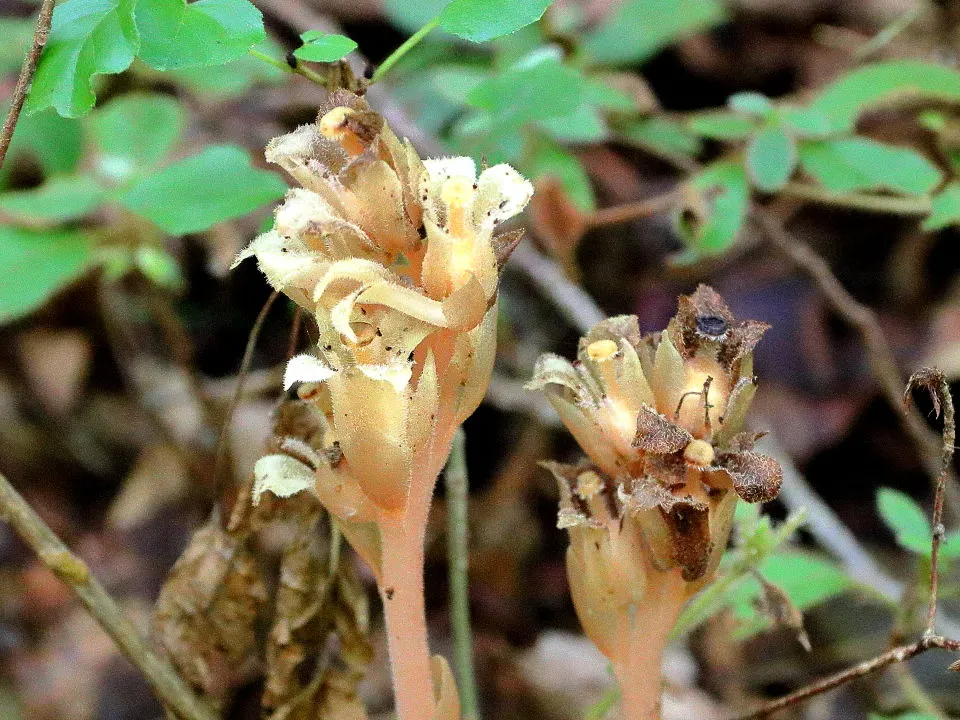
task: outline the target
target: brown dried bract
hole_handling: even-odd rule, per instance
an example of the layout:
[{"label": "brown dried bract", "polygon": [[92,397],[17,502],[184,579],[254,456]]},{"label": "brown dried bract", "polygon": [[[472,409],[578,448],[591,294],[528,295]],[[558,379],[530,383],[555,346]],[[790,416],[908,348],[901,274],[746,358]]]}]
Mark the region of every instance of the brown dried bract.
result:
[{"label": "brown dried bract", "polygon": [[692,438],[689,432],[671,422],[667,418],[648,407],[640,407],[637,420],[637,434],[632,443],[633,447],[656,454],[669,454],[681,451],[685,448]]},{"label": "brown dried bract", "polygon": [[742,452],[722,454],[719,459],[719,464],[730,476],[733,481],[735,491],[745,501],[753,503],[770,501],[777,496],[783,479],[782,470],[778,462],[771,457],[747,450]]},{"label": "brown dried bract", "polygon": [[683,579],[689,582],[697,580],[704,575],[708,566],[713,545],[710,535],[709,508],[706,504],[689,498],[675,500],[668,509],[660,508],[673,541],[674,561],[682,570]]}]

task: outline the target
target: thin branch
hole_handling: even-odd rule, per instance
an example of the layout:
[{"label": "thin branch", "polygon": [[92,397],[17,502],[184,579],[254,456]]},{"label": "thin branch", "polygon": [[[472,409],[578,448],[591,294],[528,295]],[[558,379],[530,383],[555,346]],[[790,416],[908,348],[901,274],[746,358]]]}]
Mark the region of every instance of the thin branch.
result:
[{"label": "thin branch", "polygon": [[2,167],[20,115],[42,51],[48,39],[55,4],[55,0],[43,0],[35,28],[32,44],[22,64],[17,83],[15,87],[9,112],[0,132],[0,167]]},{"label": "thin branch", "polygon": [[238,373],[237,383],[225,416],[217,446],[214,467],[214,487],[215,497],[219,497],[220,484],[220,478],[226,455],[227,443],[234,414],[242,396],[245,381],[259,336],[269,312],[279,295],[279,291],[273,291],[262,307],[250,332]]},{"label": "thin branch", "polygon": [[937,479],[932,524],[930,596],[925,634],[929,636],[935,635],[939,581],[939,554],[945,530],[942,520],[947,479],[952,467],[956,434],[954,407],[947,379],[938,368],[923,368],[915,373],[909,378],[903,400],[909,409],[911,402],[911,394],[914,389],[921,388],[928,390],[931,396],[936,414],[943,414],[944,421],[942,437],[941,462],[941,470]]},{"label": "thin branch", "polygon": [[92,575],[84,561],[72,553],[35,512],[3,475],[0,475],[0,514],[47,567],[62,581],[68,585],[88,611],[114,641],[126,656],[143,674],[161,701],[182,720],[217,720],[217,715],[196,696],[180,676],[169,664],[152,652],[136,628],[123,614],[116,602]]},{"label": "thin branch", "polygon": [[473,658],[473,647],[469,603],[469,584],[468,509],[469,495],[464,432],[462,427],[456,431],[444,475],[447,501],[447,533],[451,623],[454,648],[455,669],[457,673],[463,720],[479,720],[479,704]]},{"label": "thin branch", "polygon": [[905,197],[858,193],[833,193],[821,187],[799,182],[790,182],[781,189],[781,194],[827,205],[870,212],[909,216],[924,216],[931,212],[931,200],[927,197]]},{"label": "thin branch", "polygon": [[[884,396],[893,408],[900,408],[902,401],[903,378],[877,317],[869,308],[856,300],[837,279],[824,259],[807,244],[790,235],[776,217],[764,209],[754,206],[751,210],[751,217],[765,233],[773,246],[788,258],[812,279],[837,314],[860,333],[866,348],[868,362]],[[916,446],[922,462],[933,480],[937,483],[942,471],[938,460],[940,441],[916,408],[900,415],[906,431]],[[950,490],[952,500],[956,489],[951,485]]]},{"label": "thin branch", "polygon": [[810,698],[897,663],[904,662],[931,649],[937,648],[953,651],[960,651],[960,642],[935,635],[927,635],[913,643],[900,646],[807,686],[795,692],[768,703],[744,715],[736,716],[736,720],[760,720],[775,712],[795,705]]},{"label": "thin branch", "polygon": [[626,222],[639,218],[653,215],[669,209],[675,205],[678,199],[678,193],[676,189],[656,196],[637,201],[604,208],[595,211],[586,217],[587,223],[590,227],[595,227]]}]

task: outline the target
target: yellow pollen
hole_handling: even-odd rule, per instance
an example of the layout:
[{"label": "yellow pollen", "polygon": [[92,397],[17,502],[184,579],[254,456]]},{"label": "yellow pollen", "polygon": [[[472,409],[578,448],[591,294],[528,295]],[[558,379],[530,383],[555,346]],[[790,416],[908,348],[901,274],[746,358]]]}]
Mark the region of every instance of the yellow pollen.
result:
[{"label": "yellow pollen", "polygon": [[707,467],[711,465],[715,458],[715,451],[711,444],[703,440],[695,439],[688,444],[684,450],[684,459],[691,464],[700,467]]},{"label": "yellow pollen", "polygon": [[451,178],[443,184],[440,193],[440,199],[447,208],[447,228],[454,237],[467,237],[468,233],[466,214],[466,207],[474,193],[472,185],[464,178]]},{"label": "yellow pollen", "polygon": [[337,107],[325,114],[319,121],[320,132],[329,139],[338,141],[345,151],[349,154],[355,156],[360,154],[365,150],[365,146],[357,135],[348,125],[350,118],[357,114],[355,110],[345,107]]},{"label": "yellow pollen", "polygon": [[584,500],[589,500],[602,490],[604,484],[602,478],[594,471],[586,471],[577,476],[576,492],[578,496]]},{"label": "yellow pollen", "polygon": [[608,359],[618,352],[618,345],[612,340],[606,339],[596,341],[588,345],[587,350],[588,355],[592,360],[599,361],[603,361]]}]

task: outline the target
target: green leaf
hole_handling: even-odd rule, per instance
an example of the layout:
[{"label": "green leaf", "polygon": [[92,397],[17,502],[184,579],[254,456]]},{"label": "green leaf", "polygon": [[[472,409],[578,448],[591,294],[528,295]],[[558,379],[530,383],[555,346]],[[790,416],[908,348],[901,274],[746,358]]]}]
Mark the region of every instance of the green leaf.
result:
[{"label": "green leaf", "polygon": [[18,122],[12,139],[4,169],[10,168],[12,159],[24,155],[31,155],[37,159],[45,173],[50,174],[71,172],[76,168],[82,153],[82,130],[80,121],[59,116],[54,109],[49,109],[29,115],[22,114]]},{"label": "green leaf", "polygon": [[944,66],[912,60],[897,60],[863,66],[843,76],[825,88],[813,102],[810,107],[826,115],[837,130],[852,131],[860,114],[876,106],[896,104],[919,99],[937,101],[960,102],[960,72]]},{"label": "green leaf", "polygon": [[698,154],[701,150],[701,143],[696,137],[690,134],[684,126],[679,123],[663,117],[652,117],[631,123],[620,128],[620,133],[627,139],[639,145],[667,155],[682,156],[690,157]]},{"label": "green leaf", "polygon": [[879,190],[884,189],[907,194],[923,194],[929,192],[941,182],[942,178],[940,171],[924,157],[910,149],[891,146],[866,138],[854,137],[801,143],[800,158],[804,170],[832,192],[841,193],[859,190]]},{"label": "green leaf", "polygon": [[308,61],[329,63],[339,61],[358,47],[356,42],[346,36],[335,34],[328,34],[317,31],[309,31],[301,35],[301,40],[305,43],[294,51],[294,55],[299,59]]},{"label": "green leaf", "polygon": [[495,125],[516,126],[528,121],[568,115],[576,110],[581,101],[583,78],[577,71],[554,60],[546,60],[530,67],[516,67],[482,81],[467,94],[468,102],[475,107],[486,110],[495,116]]},{"label": "green leaf", "polygon": [[22,316],[39,306],[57,291],[79,276],[89,265],[92,257],[90,240],[84,233],[76,231],[63,231],[47,232],[26,230],[9,227],[0,227],[0,264],[6,274],[5,282],[0,283],[0,323],[5,323]]},{"label": "green leaf", "polygon": [[887,526],[895,533],[897,542],[901,547],[923,555],[929,555],[931,549],[932,533],[930,524],[926,514],[914,500],[905,494],[890,488],[880,488],[877,494],[877,506],[881,517]]},{"label": "green leaf", "polygon": [[747,148],[746,159],[748,172],[755,187],[764,192],[771,193],[783,187],[793,173],[797,160],[797,153],[795,141],[780,127],[775,126],[763,129],[751,138]]},{"label": "green leaf", "polygon": [[536,124],[555,139],[565,143],[591,143],[603,141],[607,135],[607,127],[602,118],[596,109],[585,104],[581,104],[574,112],[568,115],[540,120]]},{"label": "green leaf", "polygon": [[148,245],[141,245],[135,251],[133,257],[134,264],[149,280],[162,287],[177,291],[182,289],[185,281],[179,265],[175,258],[162,248]]},{"label": "green leaf", "polygon": [[758,117],[767,117],[773,110],[773,106],[769,98],[762,94],[757,92],[741,92],[730,96],[727,101],[727,105],[733,110],[742,113]]},{"label": "green leaf", "polygon": [[145,172],[158,163],[173,147],[179,139],[186,124],[186,116],[180,103],[173,96],[138,92],[122,95],[96,111],[90,117],[91,135],[99,151],[98,170],[105,177],[115,181],[123,181],[137,174]]},{"label": "green leaf", "polygon": [[96,100],[91,85],[94,75],[120,73],[131,64],[140,46],[140,36],[133,14],[136,0],[68,0],[55,8],[49,38],[40,59],[27,102],[28,114],[52,106],[63,117],[77,117],[88,112]]},{"label": "green leaf", "polygon": [[626,0],[593,31],[587,34],[584,47],[588,54],[601,63],[612,64],[633,64],[642,62],[672,43],[718,24],[726,18],[722,3],[715,0]]},{"label": "green leaf", "polygon": [[433,69],[430,80],[433,89],[442,97],[452,103],[459,105],[466,105],[469,94],[490,74],[487,69],[474,66],[447,65]]},{"label": "green leaf", "polygon": [[783,124],[787,126],[798,136],[802,138],[821,138],[831,134],[834,130],[829,118],[820,111],[810,108],[804,108],[787,106],[779,110],[778,114]]},{"label": "green leaf", "polygon": [[152,175],[143,178],[120,198],[120,202],[130,210],[147,218],[172,235],[180,235],[204,230],[219,222],[243,215],[283,196],[286,186],[277,175],[251,166],[247,153],[238,147],[225,145],[208,147],[200,153],[180,161]]},{"label": "green leaf", "polygon": [[736,113],[721,111],[713,111],[694,116],[688,121],[687,126],[691,132],[699,136],[719,140],[737,140],[746,138],[756,129],[757,123],[755,119]]},{"label": "green leaf", "polygon": [[953,181],[931,199],[931,212],[922,225],[922,230],[931,231],[939,230],[948,226],[960,224],[960,182]]},{"label": "green leaf", "polygon": [[592,211],[595,207],[594,193],[589,177],[579,159],[559,145],[545,142],[538,148],[524,168],[531,178],[551,176],[560,181],[569,196],[581,210]]},{"label": "green leaf", "polygon": [[635,101],[627,92],[611,86],[601,79],[593,78],[585,78],[583,89],[583,99],[585,103],[607,111],[627,113],[635,113],[637,109]]},{"label": "green leaf", "polygon": [[686,218],[682,216],[677,219],[677,229],[695,255],[721,253],[732,245],[744,224],[749,203],[750,192],[744,167],[741,163],[730,161],[721,161],[708,166],[692,178],[689,185],[700,197],[705,213],[703,217]]},{"label": "green leaf", "polygon": [[[280,84],[291,78],[290,74],[261,60],[245,54],[236,60],[221,65],[202,67],[189,67],[167,72],[166,77],[181,83],[204,100],[217,100],[240,96],[257,84]],[[281,48],[268,39],[254,47],[267,55],[278,56],[283,54]]]},{"label": "green leaf", "polygon": [[198,0],[189,4],[182,0],[137,0],[136,20],[142,39],[139,57],[152,67],[160,71],[193,66],[220,65],[243,56],[249,49],[263,40],[265,36],[261,12],[247,0]]},{"label": "green leaf", "polygon": [[869,716],[869,720],[940,720],[940,718],[936,715],[928,713],[914,712],[909,712],[894,716],[871,713]]},{"label": "green leaf", "polygon": [[514,32],[539,20],[553,0],[453,0],[439,13],[440,26],[446,31],[463,38],[478,43],[485,42]]},{"label": "green leaf", "polygon": [[414,33],[434,18],[437,17],[450,0],[417,0],[413,2],[409,0],[385,0],[384,5],[384,10],[387,16],[396,26],[409,33]]},{"label": "green leaf", "polygon": [[82,217],[99,207],[105,196],[105,191],[91,178],[84,176],[54,176],[38,187],[27,190],[17,191],[0,194],[0,210],[23,222],[64,222]]}]

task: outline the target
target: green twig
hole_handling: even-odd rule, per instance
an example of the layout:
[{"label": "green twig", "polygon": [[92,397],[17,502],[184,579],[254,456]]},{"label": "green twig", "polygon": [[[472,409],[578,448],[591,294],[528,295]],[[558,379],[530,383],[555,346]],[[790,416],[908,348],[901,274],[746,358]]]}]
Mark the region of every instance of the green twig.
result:
[{"label": "green twig", "polygon": [[376,70],[371,79],[371,84],[377,83],[396,63],[414,47],[430,32],[434,29],[439,26],[439,15],[427,23],[409,38],[384,60]]},{"label": "green twig", "polygon": [[58,578],[67,584],[92,616],[114,641],[128,659],[140,670],[160,700],[181,720],[217,720],[217,715],[196,696],[172,666],[155,654],[137,629],[124,615],[120,607],[91,573],[85,562],[71,552],[15,489],[4,476],[0,474],[0,515]]},{"label": "green twig", "polygon": [[925,196],[910,197],[877,195],[861,193],[834,193],[818,186],[797,182],[790,182],[782,188],[781,194],[833,206],[878,213],[912,216],[921,216],[929,214],[932,208],[930,198]]},{"label": "green twig", "polygon": [[460,427],[455,434],[445,473],[448,525],[448,556],[451,622],[454,647],[454,664],[458,679],[461,704],[461,715],[464,720],[477,720],[479,716],[479,706],[473,659],[473,646],[469,610],[468,563],[469,559],[468,540],[468,479],[465,448],[465,433]]},{"label": "green twig", "polygon": [[250,48],[247,52],[252,56],[277,68],[285,72],[301,75],[312,82],[323,87],[329,87],[329,83],[327,79],[309,68],[299,64],[292,65],[287,62],[276,59],[255,49]]}]

